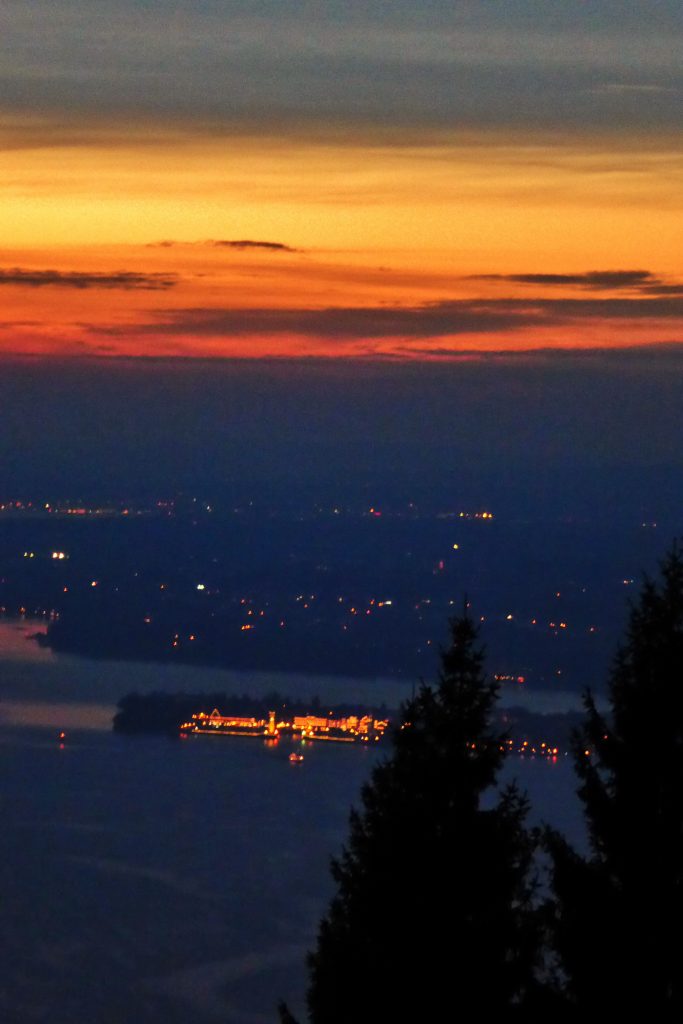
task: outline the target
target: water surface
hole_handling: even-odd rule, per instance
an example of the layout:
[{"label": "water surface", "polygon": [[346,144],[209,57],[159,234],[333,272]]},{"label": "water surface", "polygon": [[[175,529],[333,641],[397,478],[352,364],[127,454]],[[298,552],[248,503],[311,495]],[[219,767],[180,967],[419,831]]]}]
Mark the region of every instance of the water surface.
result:
[{"label": "water surface", "polygon": [[[346,836],[348,812],[379,753],[359,746],[324,744],[308,746],[302,766],[288,763],[289,744],[270,746],[249,738],[193,737],[188,740],[117,736],[108,728],[116,699],[130,689],[264,691],[273,688],[273,678],[202,669],[92,661],[55,655],[25,638],[37,624],[0,622],[0,882],[0,941],[3,951],[4,983],[0,991],[0,1019],[7,1024],[55,1021],[94,1024],[177,1024],[191,1020],[197,1024],[257,1024],[275,1019],[274,1004],[282,995],[300,1012],[305,988],[304,958],[333,889],[327,866]],[[544,818],[579,835],[580,827],[569,763],[512,761],[507,768],[531,794],[534,822]],[[277,687],[288,693],[297,678],[303,694],[334,696],[319,688],[326,680],[290,676]],[[61,746],[55,735],[66,727],[69,741]]]}]

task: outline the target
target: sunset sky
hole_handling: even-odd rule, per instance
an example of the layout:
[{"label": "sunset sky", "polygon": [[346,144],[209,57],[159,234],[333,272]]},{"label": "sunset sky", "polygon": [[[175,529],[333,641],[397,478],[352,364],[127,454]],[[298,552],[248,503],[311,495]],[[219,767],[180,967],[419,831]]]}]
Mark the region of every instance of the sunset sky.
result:
[{"label": "sunset sky", "polygon": [[521,350],[673,345],[683,341],[681,109],[681,6],[675,2],[461,2],[304,2],[219,0],[5,0],[0,11],[0,107],[2,239],[0,249],[0,348],[5,357],[194,357],[322,356],[433,360]]},{"label": "sunset sky", "polygon": [[6,0],[0,7],[0,210],[0,495],[217,493],[346,494],[456,497],[528,510],[609,507],[638,516],[683,502],[682,71],[682,10],[678,0],[638,3],[627,0],[464,0],[344,0]]}]

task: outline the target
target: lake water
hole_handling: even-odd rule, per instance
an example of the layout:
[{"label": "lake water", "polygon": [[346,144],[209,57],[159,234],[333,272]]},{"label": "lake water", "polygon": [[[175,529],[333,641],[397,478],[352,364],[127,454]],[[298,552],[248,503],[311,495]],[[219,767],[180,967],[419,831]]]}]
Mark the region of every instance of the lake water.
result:
[{"label": "lake water", "polygon": [[[129,689],[264,691],[270,689],[335,698],[350,693],[343,681],[100,662],[57,656],[25,639],[37,623],[0,622],[0,777],[2,898],[0,924],[4,979],[0,989],[0,1019],[7,1024],[51,1021],[100,1024],[181,1022],[249,1024],[276,1020],[274,1005],[281,995],[301,1011],[305,986],[304,958],[332,889],[327,865],[345,838],[348,813],[378,753],[359,746],[311,745],[301,766],[288,763],[289,745],[267,747],[255,740],[195,737],[183,742],[164,738],[115,736],[109,729],[114,702]],[[582,834],[570,765],[559,763],[510,761],[505,774],[517,777],[532,799],[532,818],[561,825],[575,838]],[[374,684],[400,693],[400,683],[348,682],[357,700]],[[55,739],[57,729],[68,728],[68,742],[62,747]]]}]

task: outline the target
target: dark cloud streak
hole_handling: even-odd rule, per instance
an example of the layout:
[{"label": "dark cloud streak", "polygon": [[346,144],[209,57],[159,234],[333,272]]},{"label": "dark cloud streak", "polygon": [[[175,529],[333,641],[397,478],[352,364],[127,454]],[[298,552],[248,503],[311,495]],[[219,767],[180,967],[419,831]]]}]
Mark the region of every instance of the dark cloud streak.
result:
[{"label": "dark cloud streak", "polygon": [[178,246],[203,246],[232,249],[241,251],[246,250],[254,250],[279,253],[296,253],[300,250],[280,242],[244,239],[236,240],[210,239],[198,242],[190,241],[163,240],[148,244],[147,248],[170,248]]},{"label": "dark cloud streak", "polygon": [[281,243],[265,241],[247,240],[212,240],[209,244],[215,247],[242,250],[252,249],[279,252],[287,252],[291,253],[299,251],[289,246]]},{"label": "dark cloud streak", "polygon": [[175,275],[155,273],[143,273],[124,271],[117,271],[109,273],[89,272],[65,272],[51,269],[39,270],[18,268],[0,269],[0,285],[31,288],[56,287],[82,290],[89,289],[110,289],[164,291],[173,287],[178,283]]},{"label": "dark cloud streak", "polygon": [[[683,318],[683,295],[657,297],[492,299],[488,300],[452,300],[411,307],[331,307],[320,309],[305,308],[277,310],[260,308],[230,309],[185,308],[159,312],[160,320],[141,324],[133,330],[137,335],[250,336],[286,334],[332,339],[336,341],[390,337],[423,338],[507,331],[592,320],[675,320]],[[118,336],[131,334],[130,326],[92,327],[91,333]]]},{"label": "dark cloud streak", "polygon": [[586,364],[626,369],[633,364],[642,367],[645,363],[650,370],[674,368],[679,372],[683,367],[683,341],[667,341],[663,342],[626,345],[597,346],[580,348],[573,346],[540,347],[521,349],[488,349],[402,346],[396,350],[407,356],[420,356],[437,361],[469,361],[498,363],[505,362],[543,366],[553,364],[570,364],[579,367]]},{"label": "dark cloud streak", "polygon": [[648,270],[614,270],[612,271],[593,271],[571,274],[538,273],[474,275],[470,279],[503,281],[548,286],[558,286],[575,285],[592,289],[610,289],[639,287],[645,285],[656,287],[660,280]]}]

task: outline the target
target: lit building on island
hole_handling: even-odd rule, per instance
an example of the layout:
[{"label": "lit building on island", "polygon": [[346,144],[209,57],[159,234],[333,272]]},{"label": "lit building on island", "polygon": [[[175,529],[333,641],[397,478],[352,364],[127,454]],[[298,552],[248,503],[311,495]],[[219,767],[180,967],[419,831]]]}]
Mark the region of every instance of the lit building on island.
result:
[{"label": "lit building on island", "polygon": [[224,715],[215,707],[210,714],[198,712],[180,726],[180,734],[185,735],[193,734],[216,735],[249,736],[265,739],[275,739],[282,735],[301,739],[343,742],[377,742],[382,738],[390,722],[385,719],[376,719],[370,715],[335,718],[316,715],[297,715],[288,720],[277,720],[276,711],[270,711],[267,718],[245,717]]}]

